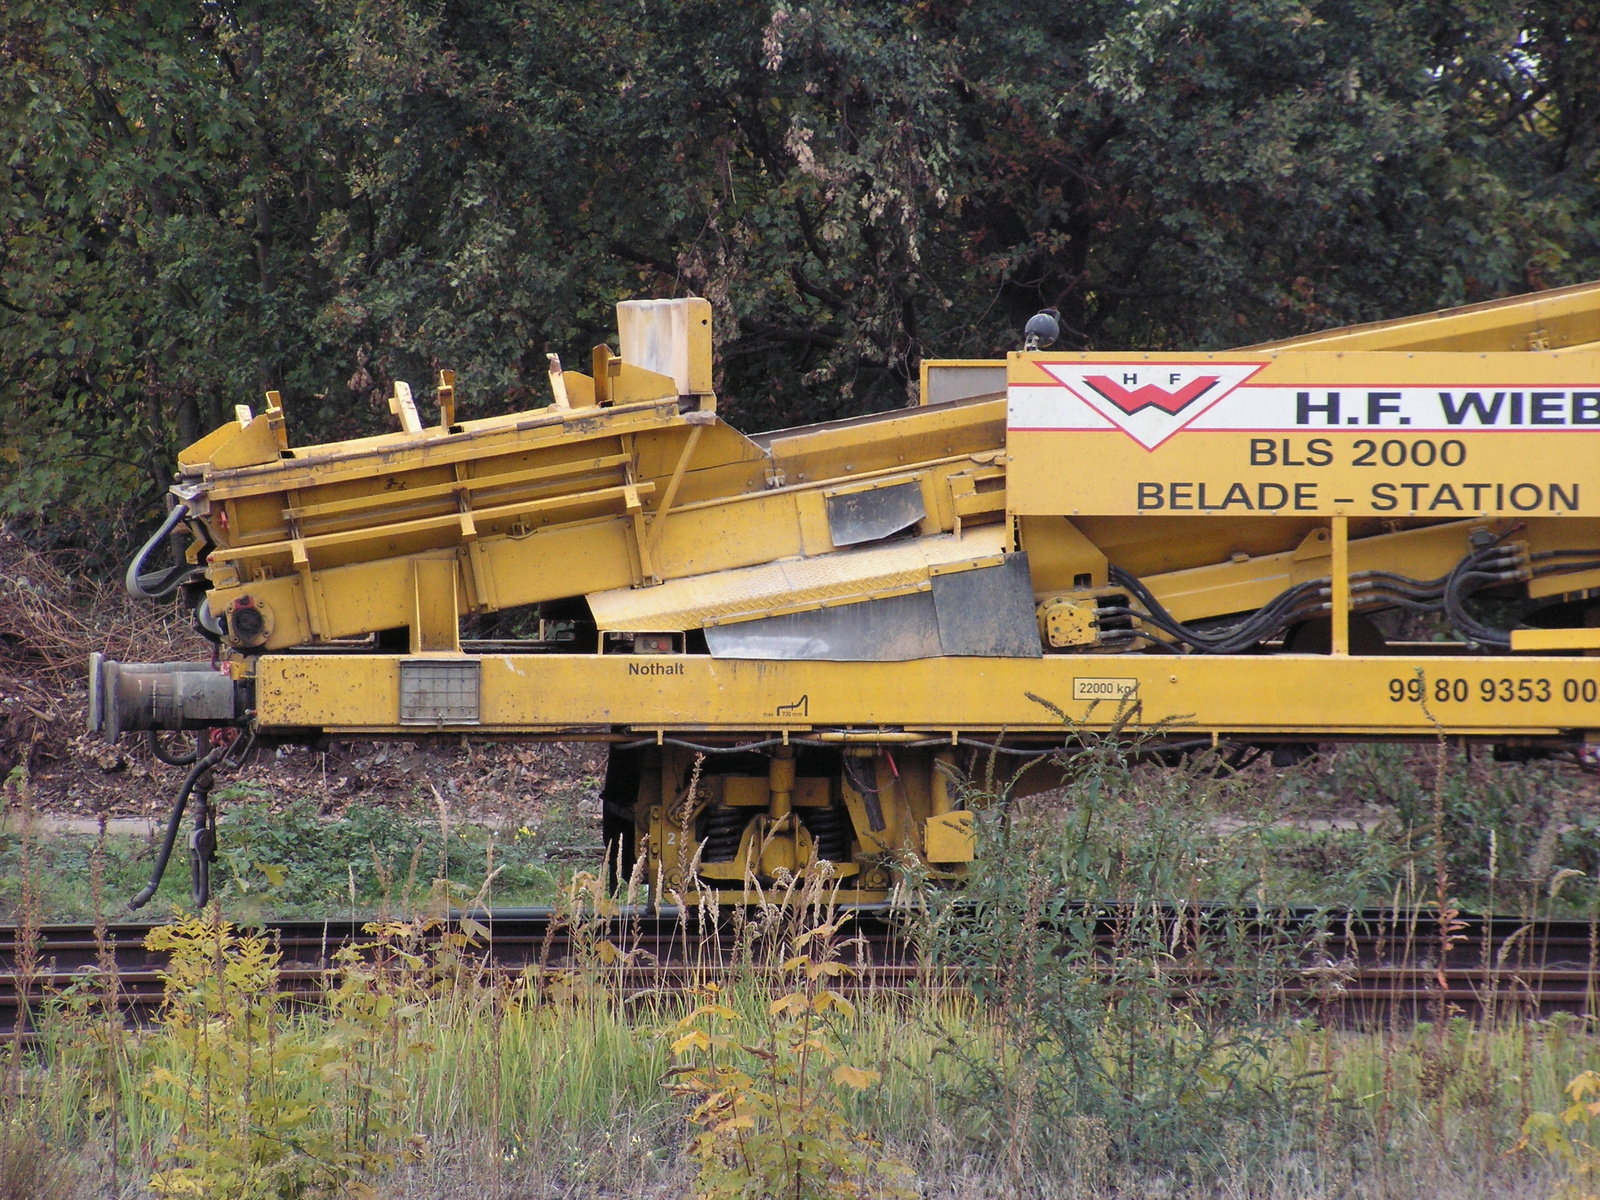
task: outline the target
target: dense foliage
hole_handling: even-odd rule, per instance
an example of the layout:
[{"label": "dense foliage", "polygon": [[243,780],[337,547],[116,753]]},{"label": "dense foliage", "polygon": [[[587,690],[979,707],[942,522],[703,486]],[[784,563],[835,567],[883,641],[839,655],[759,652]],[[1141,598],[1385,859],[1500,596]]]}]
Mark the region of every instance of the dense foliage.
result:
[{"label": "dense foliage", "polygon": [[1600,20],[1583,0],[1122,0],[1043,5],[952,0],[625,4],[578,0],[0,0],[0,141],[7,158],[0,224],[0,514],[42,542],[111,550],[153,515],[176,448],[269,388],[282,390],[298,441],[382,428],[389,381],[458,369],[469,414],[543,403],[543,352],[578,361],[609,332],[616,299],[696,293],[714,301],[725,411],[750,428],[903,404],[923,356],[985,355],[1013,346],[1022,321],[1045,303],[1060,306],[1068,345],[1096,348],[1228,346],[1600,275],[1596,198]]}]

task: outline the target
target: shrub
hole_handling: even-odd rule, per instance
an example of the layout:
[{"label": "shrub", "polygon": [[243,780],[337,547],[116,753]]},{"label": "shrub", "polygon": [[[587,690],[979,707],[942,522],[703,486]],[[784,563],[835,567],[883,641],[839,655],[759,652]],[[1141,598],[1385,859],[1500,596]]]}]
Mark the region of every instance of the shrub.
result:
[{"label": "shrub", "polygon": [[[960,780],[968,805],[978,810],[979,862],[959,899],[934,898],[928,948],[996,1016],[1002,1044],[998,1054],[972,1054],[967,1030],[946,1030],[945,1050],[965,1068],[954,1106],[973,1115],[966,1133],[1006,1160],[1014,1186],[1021,1186],[1030,1161],[1059,1167],[1080,1153],[1088,1129],[1113,1165],[1202,1173],[1240,1150],[1240,1131],[1282,1129],[1292,1117],[1304,1081],[1280,1068],[1284,1026],[1274,1004],[1297,969],[1304,928],[1293,934],[1265,890],[1264,820],[1240,819],[1239,783],[1209,755],[1176,768],[1139,766],[1131,753],[1106,739],[1057,757],[1067,781],[1061,793],[1014,801],[1005,782]],[[1218,833],[1202,814],[1233,813],[1232,832]],[[1213,910],[1198,900],[1232,893],[1238,906]]]},{"label": "shrub", "polygon": [[35,1131],[23,1125],[19,1119],[0,1119],[0,1200],[66,1200],[74,1194],[76,1184],[74,1171],[63,1161],[59,1149],[51,1146]]},{"label": "shrub", "polygon": [[175,1164],[154,1174],[150,1186],[157,1194],[219,1200],[281,1200],[288,1197],[371,1194],[364,1178],[397,1162],[396,1147],[408,1146],[404,1124],[404,1064],[428,1048],[400,1035],[401,998],[391,985],[393,976],[363,966],[361,946],[340,951],[338,983],[328,988],[326,1021],[291,1021],[278,986],[278,956],[258,934],[239,934],[213,913],[154,928],[146,940],[147,949],[169,952],[162,1021],[170,1056],[149,1075],[144,1096],[175,1119],[178,1130],[168,1151]]}]

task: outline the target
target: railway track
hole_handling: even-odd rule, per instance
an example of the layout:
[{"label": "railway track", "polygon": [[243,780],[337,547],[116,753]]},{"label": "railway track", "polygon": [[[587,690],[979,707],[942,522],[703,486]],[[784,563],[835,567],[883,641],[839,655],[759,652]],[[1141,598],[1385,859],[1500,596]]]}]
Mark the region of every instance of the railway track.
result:
[{"label": "railway track", "polygon": [[[1439,929],[1428,913],[1380,910],[1341,913],[1301,910],[1279,915],[1254,932],[1264,944],[1292,944],[1300,967],[1278,1000],[1324,1020],[1358,1026],[1429,1019],[1441,1009],[1468,1015],[1543,1017],[1559,1012],[1600,1013],[1600,971],[1595,928],[1589,921],[1462,916],[1441,957]],[[709,925],[697,914],[639,909],[625,911],[607,922],[576,930],[547,910],[498,910],[468,914],[472,954],[489,970],[560,969],[604,960],[608,983],[624,996],[686,988],[699,980],[722,977],[733,964],[782,960],[758,923],[724,916]],[[0,1035],[15,1030],[22,983],[31,1005],[78,990],[98,990],[102,946],[92,925],[54,925],[38,929],[33,974],[18,980],[18,928],[0,925]],[[922,957],[907,916],[884,905],[856,908],[842,958],[858,969],[851,986],[904,990],[916,983],[960,987],[963,980]],[[280,976],[284,989],[307,998],[319,991],[340,947],[373,940],[363,917],[271,922],[264,929],[281,953]],[[152,922],[108,925],[103,946],[115,961],[119,1004],[132,1021],[148,1020],[160,1004],[166,955],[144,948]],[[1183,962],[1184,949],[1226,910],[1202,909],[1165,913],[1175,967]],[[1107,956],[1116,954],[1122,912],[1112,909],[1097,916],[1096,941]],[[593,953],[602,940],[617,952]],[[457,913],[450,928],[464,928]]]}]

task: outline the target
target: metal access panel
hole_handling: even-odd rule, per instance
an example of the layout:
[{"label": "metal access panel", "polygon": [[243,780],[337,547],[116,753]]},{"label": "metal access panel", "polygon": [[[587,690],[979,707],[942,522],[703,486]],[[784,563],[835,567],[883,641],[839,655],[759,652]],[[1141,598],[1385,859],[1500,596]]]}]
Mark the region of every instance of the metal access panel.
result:
[{"label": "metal access panel", "polygon": [[1414,518],[1422,519],[1595,517],[1600,511],[1600,351],[1466,353],[1285,349],[1200,355],[1014,354],[1008,359],[1008,510],[1023,515],[1185,515]]},{"label": "metal access panel", "polygon": [[451,725],[476,724],[480,722],[481,667],[477,659],[439,660],[402,658],[400,662],[400,724],[405,725]]},{"label": "metal access panel", "polygon": [[1001,566],[934,575],[932,589],[942,653],[948,656],[1038,658],[1042,653],[1035,612],[1035,602],[1027,554],[1008,552]]},{"label": "metal access panel", "polygon": [[900,532],[924,519],[926,514],[921,484],[913,481],[900,483],[843,489],[823,493],[832,544],[836,547],[850,546],[878,540]]},{"label": "metal access panel", "polygon": [[935,574],[929,590],[706,628],[710,655],[720,659],[748,659],[893,662],[949,656],[968,657],[1033,658],[1041,655],[1027,555],[1007,553],[1001,565]]}]

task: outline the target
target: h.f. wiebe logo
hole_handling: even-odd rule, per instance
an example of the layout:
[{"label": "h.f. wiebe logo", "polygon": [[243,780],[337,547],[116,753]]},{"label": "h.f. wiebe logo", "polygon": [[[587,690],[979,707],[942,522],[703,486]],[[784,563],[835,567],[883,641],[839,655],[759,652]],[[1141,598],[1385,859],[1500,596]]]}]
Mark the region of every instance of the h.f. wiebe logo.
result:
[{"label": "h.f. wiebe logo", "polygon": [[[1042,362],[1038,365],[1076,398],[1149,449],[1154,449],[1216,404],[1266,365],[1262,362],[1201,362],[1191,363],[1142,361],[1126,363],[1068,363]],[[1039,389],[1030,405],[1049,405],[1049,389]],[[1059,427],[1084,427],[1083,421],[1067,419]],[[1042,427],[1052,427],[1047,418]]]}]

